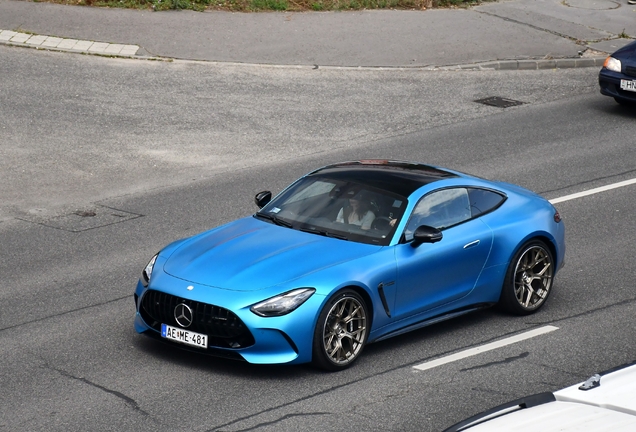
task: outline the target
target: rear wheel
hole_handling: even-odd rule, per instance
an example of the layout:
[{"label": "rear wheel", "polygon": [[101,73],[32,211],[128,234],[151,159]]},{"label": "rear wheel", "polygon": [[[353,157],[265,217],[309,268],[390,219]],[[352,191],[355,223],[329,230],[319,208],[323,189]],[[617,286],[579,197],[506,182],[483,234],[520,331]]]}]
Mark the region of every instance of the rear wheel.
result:
[{"label": "rear wheel", "polygon": [[542,241],[531,241],[522,246],[511,262],[507,271],[500,301],[502,307],[509,312],[518,315],[525,315],[533,313],[543,306],[549,295],[552,287],[554,271],[554,262],[552,254]]},{"label": "rear wheel", "polygon": [[365,302],[354,290],[346,289],[333,296],[326,304],[321,312],[314,332],[313,349],[313,364],[320,368],[332,371],[342,370],[350,366],[360,356],[368,337],[368,310]]}]

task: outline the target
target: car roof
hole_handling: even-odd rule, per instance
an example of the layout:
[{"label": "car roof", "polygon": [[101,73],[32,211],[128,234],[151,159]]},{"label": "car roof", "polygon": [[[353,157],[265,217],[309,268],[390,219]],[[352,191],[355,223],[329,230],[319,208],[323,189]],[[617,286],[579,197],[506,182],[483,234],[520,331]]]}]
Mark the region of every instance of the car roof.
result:
[{"label": "car roof", "polygon": [[577,402],[584,404],[602,406],[617,410],[631,414],[636,422],[636,363],[631,363],[592,376],[586,382],[579,385],[575,385],[558,391],[553,393],[558,401]]},{"label": "car roof", "polygon": [[337,180],[348,181],[395,193],[402,196],[407,197],[424,185],[444,179],[460,177],[459,173],[429,165],[411,162],[383,160],[373,159],[338,163],[321,168],[312,172],[308,176],[321,176]]},{"label": "car roof", "polygon": [[517,432],[557,432],[591,431],[598,432],[634,432],[636,424],[636,418],[632,415],[598,406],[591,406],[579,403],[555,401],[547,404],[535,406],[529,409],[521,409],[511,414],[496,417],[465,430],[472,432],[507,432],[513,430]]},{"label": "car roof", "polygon": [[632,431],[636,429],[636,363],[631,363],[593,376],[586,381],[552,393],[544,393],[517,400],[497,407],[463,421],[449,428],[444,432],[457,432],[461,431],[480,432],[506,431],[510,430],[521,431],[531,431],[540,430],[544,432],[560,431],[565,432],[586,430],[614,432]]}]

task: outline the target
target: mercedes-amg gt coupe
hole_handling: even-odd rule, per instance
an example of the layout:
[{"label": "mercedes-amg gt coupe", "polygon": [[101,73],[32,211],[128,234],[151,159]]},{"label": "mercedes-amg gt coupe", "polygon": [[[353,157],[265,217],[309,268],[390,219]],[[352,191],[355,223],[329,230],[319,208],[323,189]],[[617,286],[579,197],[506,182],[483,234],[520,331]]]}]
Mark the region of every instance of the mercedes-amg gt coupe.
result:
[{"label": "mercedes-amg gt coupe", "polygon": [[136,314],[134,324],[136,331],[182,348],[257,364],[285,364],[310,363],[328,371],[348,368],[359,358],[365,345],[496,304],[515,315],[533,314],[543,306],[553,288],[555,277],[565,260],[565,228],[559,212],[544,198],[522,187],[496,181],[490,181],[448,169],[418,163],[383,160],[364,160],[328,165],[303,176],[273,198],[270,191],[259,192],[254,199],[260,210],[252,215],[168,245],[150,260],[143,270],[134,295]]}]

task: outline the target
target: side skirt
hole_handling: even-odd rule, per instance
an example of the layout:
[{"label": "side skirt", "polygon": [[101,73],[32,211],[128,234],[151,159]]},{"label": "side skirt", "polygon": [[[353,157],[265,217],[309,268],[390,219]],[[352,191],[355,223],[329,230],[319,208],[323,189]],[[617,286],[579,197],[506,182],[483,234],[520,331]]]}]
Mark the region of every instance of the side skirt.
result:
[{"label": "side skirt", "polygon": [[484,303],[471,306],[463,309],[455,310],[451,312],[433,317],[394,331],[381,336],[367,343],[371,343],[380,341],[428,326],[444,321],[475,311],[488,308],[494,305],[494,303]]}]

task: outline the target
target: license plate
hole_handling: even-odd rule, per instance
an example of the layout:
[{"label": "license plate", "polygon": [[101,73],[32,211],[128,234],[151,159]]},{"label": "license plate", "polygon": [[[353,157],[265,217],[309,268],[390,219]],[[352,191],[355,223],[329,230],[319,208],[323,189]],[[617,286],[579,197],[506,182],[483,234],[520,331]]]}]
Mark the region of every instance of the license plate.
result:
[{"label": "license plate", "polygon": [[622,78],[620,86],[622,90],[630,91],[632,92],[636,92],[636,81],[628,80],[623,80]]},{"label": "license plate", "polygon": [[201,348],[208,348],[208,339],[207,335],[197,333],[183,329],[173,327],[162,323],[161,328],[161,336],[165,338],[189,345]]}]

